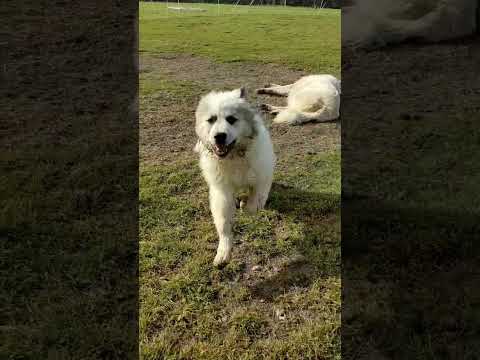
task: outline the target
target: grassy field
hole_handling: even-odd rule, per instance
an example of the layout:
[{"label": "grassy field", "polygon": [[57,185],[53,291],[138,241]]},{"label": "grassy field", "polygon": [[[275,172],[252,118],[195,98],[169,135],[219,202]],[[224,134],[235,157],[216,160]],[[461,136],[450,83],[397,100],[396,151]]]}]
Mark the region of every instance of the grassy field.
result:
[{"label": "grassy field", "polygon": [[140,9],[140,52],[163,52],[186,53],[207,56],[219,61],[228,62],[237,62],[246,61],[283,63],[309,71],[331,73],[340,76],[340,11],[331,9],[318,10],[305,8],[254,6],[256,7],[220,5],[220,13],[216,5],[198,4],[183,4],[184,7],[197,7],[205,9],[205,12],[179,12],[172,10],[167,11],[166,3],[142,3]]},{"label": "grassy field", "polygon": [[5,26],[16,29],[10,36],[8,50],[2,58],[3,69],[1,105],[0,178],[0,359],[134,359],[138,349],[137,320],[138,292],[137,260],[138,138],[136,108],[129,105],[137,95],[137,72],[134,65],[133,31],[117,31],[121,25],[133,30],[137,4],[126,3],[106,11],[93,4],[54,2],[46,12],[45,3],[27,1],[21,6],[5,3],[1,10]]},{"label": "grassy field", "polygon": [[[200,95],[211,88],[236,86],[238,81],[254,86],[280,75],[293,80],[302,72],[319,71],[340,74],[340,15],[339,11],[264,7],[221,7],[220,17],[215,6],[206,6],[207,12],[166,13],[164,4],[140,3],[140,46],[141,50],[140,91],[140,346],[142,359],[340,359],[340,164],[339,131],[335,124],[309,124],[303,127],[271,128],[272,136],[279,161],[267,209],[254,216],[237,213],[234,229],[235,244],[232,262],[221,270],[211,266],[218,241],[209,211],[207,187],[200,174],[192,148],[195,138],[192,130],[194,109]],[[292,42],[302,27],[302,40]]]},{"label": "grassy field", "polygon": [[471,54],[480,52],[478,37],[438,44],[402,44],[375,51],[348,53],[343,49],[343,57],[351,62],[342,75],[345,87],[342,96],[342,175],[342,352],[343,359],[383,358],[394,359],[478,359],[479,345],[474,339],[479,327],[479,291],[472,281],[479,278],[478,221],[480,200],[477,189],[480,178],[479,159],[478,100],[479,78],[472,79],[469,71],[458,69],[472,69],[478,66]]}]

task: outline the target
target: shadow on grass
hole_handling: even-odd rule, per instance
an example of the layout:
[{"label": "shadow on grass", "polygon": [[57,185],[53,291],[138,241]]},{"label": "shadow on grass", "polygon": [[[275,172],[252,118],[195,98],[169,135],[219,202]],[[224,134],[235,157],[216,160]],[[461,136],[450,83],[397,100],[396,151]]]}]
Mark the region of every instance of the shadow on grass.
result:
[{"label": "shadow on grass", "polygon": [[334,276],[340,276],[340,247],[339,224],[340,195],[303,191],[293,187],[275,183],[271,192],[268,207],[276,210],[284,217],[288,218],[295,223],[302,224],[302,234],[293,242],[297,255],[292,256],[273,276],[255,283],[251,287],[252,297],[271,301],[294,287],[304,288],[309,286],[319,278],[326,278]]},{"label": "shadow on grass", "polygon": [[426,358],[444,358],[473,359],[477,357],[480,347],[474,339],[480,325],[480,315],[478,282],[479,276],[479,250],[478,233],[480,229],[477,213],[473,212],[402,206],[402,202],[388,202],[363,197],[362,199],[343,199],[342,206],[342,315],[342,351],[346,358],[360,359],[375,350],[392,359],[418,358],[418,354],[427,354]]}]

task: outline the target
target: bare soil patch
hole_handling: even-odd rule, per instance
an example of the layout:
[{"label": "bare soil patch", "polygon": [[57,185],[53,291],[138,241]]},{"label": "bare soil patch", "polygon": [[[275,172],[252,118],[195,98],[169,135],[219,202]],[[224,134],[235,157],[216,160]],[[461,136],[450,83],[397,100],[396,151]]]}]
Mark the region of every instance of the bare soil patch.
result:
[{"label": "bare soil patch", "polygon": [[[141,56],[140,72],[146,74],[156,72],[167,81],[192,84],[193,90],[176,94],[162,91],[141,98],[140,111],[140,162],[155,164],[169,163],[182,159],[193,159],[195,155],[192,150],[196,140],[193,123],[195,108],[201,95],[211,90],[231,89],[243,86],[247,87],[248,97],[253,104],[259,105],[265,102],[273,104],[284,104],[286,99],[267,96],[257,96],[254,90],[268,83],[289,84],[307,74],[302,71],[289,69],[283,66],[271,64],[237,63],[218,63],[205,58],[183,55],[160,55],[156,56]],[[340,148],[340,128],[338,123],[312,123],[301,126],[271,126],[271,117],[265,114],[266,125],[270,128],[276,152],[279,158],[278,165],[281,169],[288,161],[301,158],[306,154],[314,154]]]}]

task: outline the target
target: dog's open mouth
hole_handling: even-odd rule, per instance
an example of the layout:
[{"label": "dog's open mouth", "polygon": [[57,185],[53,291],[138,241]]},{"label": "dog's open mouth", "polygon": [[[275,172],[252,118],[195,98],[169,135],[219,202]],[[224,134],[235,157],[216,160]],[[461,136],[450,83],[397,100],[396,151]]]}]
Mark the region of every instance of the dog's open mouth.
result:
[{"label": "dog's open mouth", "polygon": [[222,145],[214,144],[213,146],[213,150],[216,155],[221,158],[222,158],[228,155],[228,154],[234,146],[236,141],[234,139],[234,141],[227,145]]}]

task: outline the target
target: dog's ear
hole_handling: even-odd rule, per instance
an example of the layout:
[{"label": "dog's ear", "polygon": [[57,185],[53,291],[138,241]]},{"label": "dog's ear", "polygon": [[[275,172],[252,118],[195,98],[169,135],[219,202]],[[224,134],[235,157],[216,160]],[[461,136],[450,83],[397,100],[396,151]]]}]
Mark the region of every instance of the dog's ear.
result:
[{"label": "dog's ear", "polygon": [[234,90],[236,96],[238,96],[240,98],[246,98],[246,88],[244,87],[240,87],[242,88],[237,88],[239,89]]}]

